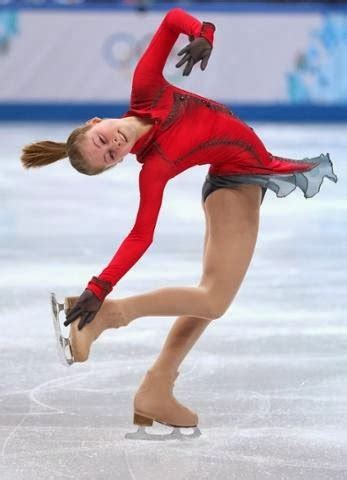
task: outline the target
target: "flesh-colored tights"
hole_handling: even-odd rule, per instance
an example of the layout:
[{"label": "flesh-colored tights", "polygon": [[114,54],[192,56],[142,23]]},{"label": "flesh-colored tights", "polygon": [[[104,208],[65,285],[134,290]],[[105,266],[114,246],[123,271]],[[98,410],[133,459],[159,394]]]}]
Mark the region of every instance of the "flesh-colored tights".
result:
[{"label": "flesh-colored tights", "polygon": [[88,345],[107,328],[117,328],[128,324],[138,318],[148,316],[178,316],[170,331],[160,354],[154,365],[164,370],[175,371],[184,358],[210,322],[222,316],[235,297],[245,276],[255,248],[259,224],[259,209],[261,198],[261,188],[256,185],[244,185],[237,189],[220,188],[209,195],[206,201],[206,231],[203,264],[203,273],[199,287],[165,287],[142,294],[116,299],[106,299],[93,321],[78,332],[76,327],[78,319],[72,323],[78,343],[82,344],[84,339]]}]

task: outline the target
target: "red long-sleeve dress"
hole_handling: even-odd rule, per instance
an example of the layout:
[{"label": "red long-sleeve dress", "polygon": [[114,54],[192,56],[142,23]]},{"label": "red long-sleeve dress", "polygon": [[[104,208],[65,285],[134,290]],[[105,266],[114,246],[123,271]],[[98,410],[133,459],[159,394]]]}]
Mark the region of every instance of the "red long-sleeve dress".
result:
[{"label": "red long-sleeve dress", "polygon": [[[215,26],[208,22],[201,22],[180,8],[173,8],[166,14],[145,51],[138,62],[133,75],[130,108],[122,117],[135,116],[146,118],[154,123],[152,128],[136,142],[131,151],[142,165],[139,175],[139,205],[135,222],[130,232],[120,245],[113,258],[97,278],[114,286],[142,256],[152,243],[155,229],[165,187],[169,180],[187,169],[197,165],[211,164],[207,176],[233,175],[245,183],[255,183],[273,190],[277,196],[285,196],[297,186],[304,192],[306,198],[318,192],[324,176],[336,182],[337,178],[333,171],[329,156],[321,155],[313,159],[295,160],[278,157],[269,153],[252,128],[238,118],[224,105],[213,100],[179,88],[169,83],[163,76],[163,70],[168,56],[180,32],[192,38],[203,36],[213,45]],[[112,288],[106,291],[93,278],[86,287],[103,300]]]}]

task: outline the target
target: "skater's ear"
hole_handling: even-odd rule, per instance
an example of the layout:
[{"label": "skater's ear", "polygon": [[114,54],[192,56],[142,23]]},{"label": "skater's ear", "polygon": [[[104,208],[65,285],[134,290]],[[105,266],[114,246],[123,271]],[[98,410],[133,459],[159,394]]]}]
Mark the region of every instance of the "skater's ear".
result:
[{"label": "skater's ear", "polygon": [[93,118],[88,120],[85,122],[87,125],[92,124],[92,125],[98,123],[102,121],[102,119],[98,117],[93,117]]}]

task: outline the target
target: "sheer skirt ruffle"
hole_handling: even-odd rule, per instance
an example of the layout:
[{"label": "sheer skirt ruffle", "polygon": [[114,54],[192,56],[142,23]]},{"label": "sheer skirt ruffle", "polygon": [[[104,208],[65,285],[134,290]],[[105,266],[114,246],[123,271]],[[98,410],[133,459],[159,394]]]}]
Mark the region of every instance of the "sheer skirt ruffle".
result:
[{"label": "sheer skirt ruffle", "polygon": [[338,179],[333,170],[333,165],[328,152],[326,155],[322,154],[320,156],[312,158],[306,158],[302,160],[303,163],[311,162],[310,163],[316,164],[311,170],[303,172],[294,172],[290,174],[255,174],[241,175],[237,174],[233,175],[215,175],[207,174],[203,190],[203,196],[206,188],[206,182],[211,184],[214,188],[222,187],[226,187],[244,183],[257,184],[264,188],[268,188],[275,192],[278,197],[284,197],[290,194],[297,186],[304,194],[305,198],[309,198],[317,194],[320,190],[324,177],[326,177],[336,183]]}]

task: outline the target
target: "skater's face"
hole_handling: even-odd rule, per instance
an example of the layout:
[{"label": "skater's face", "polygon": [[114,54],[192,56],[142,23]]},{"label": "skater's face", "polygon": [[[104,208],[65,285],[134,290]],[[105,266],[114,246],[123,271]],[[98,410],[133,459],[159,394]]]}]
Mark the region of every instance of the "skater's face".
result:
[{"label": "skater's face", "polygon": [[105,169],[113,165],[120,163],[130,151],[136,142],[136,130],[133,124],[125,118],[119,119],[110,118],[102,119],[95,117],[85,123],[93,126],[85,133],[85,138],[81,146],[81,152],[90,168],[98,170]]}]

